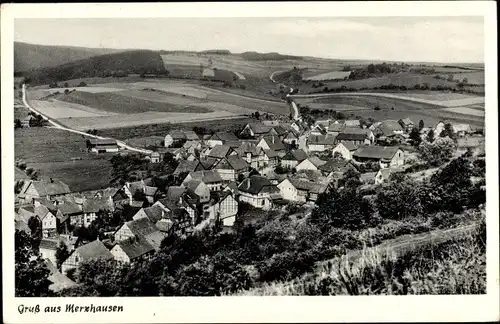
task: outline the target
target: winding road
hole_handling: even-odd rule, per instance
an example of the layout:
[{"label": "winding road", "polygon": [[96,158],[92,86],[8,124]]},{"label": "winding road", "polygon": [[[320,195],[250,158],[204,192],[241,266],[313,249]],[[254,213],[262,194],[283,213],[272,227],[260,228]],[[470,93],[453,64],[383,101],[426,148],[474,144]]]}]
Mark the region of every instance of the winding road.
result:
[{"label": "winding road", "polygon": [[108,139],[115,140],[117,144],[120,148],[140,153],[150,155],[153,151],[131,146],[122,141],[114,139],[109,137],[105,137],[93,135],[64,126],[30,106],[27,100],[27,96],[26,87],[24,83],[22,86],[22,99],[23,103],[30,111],[39,115],[50,124],[53,125],[50,127],[63,130],[77,134],[84,135],[84,136],[99,139]]},{"label": "winding road", "polygon": [[[288,103],[291,109],[292,118],[295,120],[299,120],[300,118],[299,110],[296,104],[293,100],[289,100],[289,103]],[[276,71],[272,73],[269,78],[274,83],[278,83],[276,82],[278,81],[274,80],[274,75],[277,73],[284,72],[286,71]],[[290,91],[289,92],[286,96],[287,99],[292,99],[291,95],[293,91],[293,88],[290,87]]]}]

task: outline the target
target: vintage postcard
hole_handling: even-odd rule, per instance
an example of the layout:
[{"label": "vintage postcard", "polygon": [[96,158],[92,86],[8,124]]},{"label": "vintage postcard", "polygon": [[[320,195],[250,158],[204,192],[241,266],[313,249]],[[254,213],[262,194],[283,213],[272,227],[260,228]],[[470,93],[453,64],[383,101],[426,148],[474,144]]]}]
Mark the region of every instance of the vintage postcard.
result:
[{"label": "vintage postcard", "polygon": [[9,4],[1,5],[2,43],[2,135],[3,321],[7,323],[97,323],[220,322],[486,321],[499,320],[498,195],[498,132],[496,3],[487,1],[433,2],[356,2]]}]

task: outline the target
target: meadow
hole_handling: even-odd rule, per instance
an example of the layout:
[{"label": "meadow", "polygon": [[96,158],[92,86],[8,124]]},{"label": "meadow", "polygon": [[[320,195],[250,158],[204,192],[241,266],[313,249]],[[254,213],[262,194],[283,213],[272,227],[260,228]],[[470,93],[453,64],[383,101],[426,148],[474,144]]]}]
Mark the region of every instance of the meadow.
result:
[{"label": "meadow", "polygon": [[16,129],[14,134],[15,142],[15,158],[25,161],[28,168],[32,168],[39,171],[40,176],[50,177],[60,180],[68,184],[72,191],[82,191],[107,187],[111,178],[112,167],[109,160],[112,155],[111,153],[103,154],[88,153],[86,149],[86,144],[84,136],[71,133],[61,130],[50,128],[33,127],[26,129]]},{"label": "meadow", "polygon": [[324,73],[318,75],[307,77],[306,80],[317,81],[329,80],[340,79],[344,80],[343,79],[349,76],[351,72],[349,71],[334,71],[330,72]]}]

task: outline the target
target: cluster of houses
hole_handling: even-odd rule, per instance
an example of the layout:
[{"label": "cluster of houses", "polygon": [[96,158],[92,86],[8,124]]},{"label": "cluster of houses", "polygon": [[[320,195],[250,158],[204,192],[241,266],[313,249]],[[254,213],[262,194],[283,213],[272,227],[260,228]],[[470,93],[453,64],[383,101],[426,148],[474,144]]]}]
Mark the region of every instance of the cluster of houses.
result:
[{"label": "cluster of houses", "polygon": [[[313,204],[321,193],[332,187],[338,187],[349,169],[359,172],[361,165],[377,165],[377,171],[361,173],[360,180],[367,184],[379,184],[387,181],[392,173],[403,171],[405,166],[405,151],[398,145],[383,145],[389,140],[406,141],[414,125],[408,117],[399,121],[385,120],[367,127],[358,120],[327,120],[308,125],[300,120],[289,123],[270,121],[249,123],[237,134],[222,132],[201,136],[191,131],[173,131],[165,136],[165,145],[147,157],[151,163],[160,163],[168,152],[179,162],[173,174],[181,185],[168,187],[166,194],[160,193],[157,188],[146,180],[126,183],[120,187],[77,193],[73,193],[62,181],[27,181],[16,198],[15,219],[17,229],[31,231],[33,218],[38,220],[43,239],[40,245],[40,251],[43,257],[55,263],[55,251],[60,241],[64,242],[71,251],[69,258],[62,263],[62,273],[78,268],[81,263],[92,258],[114,259],[120,262],[130,262],[159,250],[163,239],[173,233],[186,234],[217,223],[229,231],[234,224],[242,203],[264,211],[283,207],[290,202],[301,204]],[[133,218],[109,233],[108,239],[95,241],[79,246],[70,231],[75,227],[88,227],[98,216],[99,212],[113,212],[127,207],[134,210]],[[115,150],[114,143],[92,140],[87,143],[90,151]],[[455,131],[465,134],[471,129],[460,126]]]}]

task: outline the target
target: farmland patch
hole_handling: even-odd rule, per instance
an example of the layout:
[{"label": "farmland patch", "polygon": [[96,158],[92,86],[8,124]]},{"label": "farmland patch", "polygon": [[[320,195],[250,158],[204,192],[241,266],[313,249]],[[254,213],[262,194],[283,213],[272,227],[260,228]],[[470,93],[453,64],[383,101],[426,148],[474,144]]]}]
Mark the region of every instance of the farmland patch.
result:
[{"label": "farmland patch", "polygon": [[196,113],[205,113],[211,111],[205,108],[192,106],[180,106],[161,102],[145,100],[136,98],[123,96],[113,93],[97,93],[73,92],[66,95],[61,95],[57,97],[57,99],[65,102],[76,103],[104,111],[125,114],[133,114],[151,111],[154,112],[173,112]]},{"label": "farmland patch", "polygon": [[24,160],[27,164],[27,167],[35,170],[39,170],[40,175],[58,179],[68,184],[72,191],[79,191],[96,189],[108,186],[111,179],[112,166],[109,160],[112,154],[102,154],[88,153],[86,149],[86,145],[84,136],[75,134],[62,130],[51,128],[39,128],[17,129],[14,134],[15,142],[15,158]]},{"label": "farmland patch", "polygon": [[240,116],[224,111],[216,111],[202,114],[196,113],[177,113],[155,112],[149,112],[111,116],[97,117],[70,118],[57,120],[67,126],[78,130],[97,129],[117,128],[134,126],[158,123],[183,123],[193,121],[205,121],[221,119],[239,118]]},{"label": "farmland patch", "polygon": [[91,117],[108,116],[116,113],[102,111],[102,110],[95,109],[79,104],[67,102],[63,102],[58,100],[52,99],[48,99],[46,100],[30,100],[30,105],[35,109],[39,111],[43,114],[55,119],[66,118]]},{"label": "farmland patch", "polygon": [[343,79],[349,76],[351,72],[349,71],[330,71],[332,72],[328,72],[306,78],[306,80],[318,81],[327,80]]},{"label": "farmland patch", "polygon": [[484,110],[472,109],[468,107],[451,107],[447,108],[444,108],[444,110],[460,114],[478,116],[485,116],[485,112]]}]

